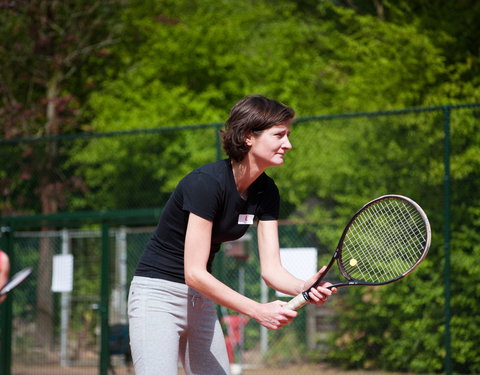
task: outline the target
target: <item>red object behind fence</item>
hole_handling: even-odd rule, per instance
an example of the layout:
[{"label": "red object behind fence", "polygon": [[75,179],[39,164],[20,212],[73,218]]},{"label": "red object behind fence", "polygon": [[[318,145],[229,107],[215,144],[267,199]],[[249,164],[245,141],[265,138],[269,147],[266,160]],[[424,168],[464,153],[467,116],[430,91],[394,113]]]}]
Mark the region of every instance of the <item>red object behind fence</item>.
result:
[{"label": "red object behind fence", "polygon": [[225,338],[229,360],[231,364],[235,362],[235,350],[238,345],[240,345],[242,338],[242,327],[248,323],[249,318],[245,316],[241,315],[230,315],[222,317],[222,322],[226,324],[227,328],[227,335]]}]

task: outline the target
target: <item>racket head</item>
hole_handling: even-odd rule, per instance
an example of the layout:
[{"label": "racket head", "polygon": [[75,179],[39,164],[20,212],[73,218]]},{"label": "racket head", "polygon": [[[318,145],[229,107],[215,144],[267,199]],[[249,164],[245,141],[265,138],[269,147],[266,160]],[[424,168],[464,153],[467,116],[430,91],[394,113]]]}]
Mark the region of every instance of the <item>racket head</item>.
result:
[{"label": "racket head", "polygon": [[337,262],[342,275],[349,281],[335,286],[359,285],[382,285],[394,282],[404,277],[414,270],[423,260],[427,255],[431,241],[431,230],[428,218],[422,208],[410,198],[399,195],[384,195],[367,203],[355,214],[347,225],[339,241]]},{"label": "racket head", "polygon": [[11,291],[14,288],[20,284],[32,273],[33,269],[34,268],[28,267],[27,267],[16,273],[0,290],[0,296],[4,295]]}]

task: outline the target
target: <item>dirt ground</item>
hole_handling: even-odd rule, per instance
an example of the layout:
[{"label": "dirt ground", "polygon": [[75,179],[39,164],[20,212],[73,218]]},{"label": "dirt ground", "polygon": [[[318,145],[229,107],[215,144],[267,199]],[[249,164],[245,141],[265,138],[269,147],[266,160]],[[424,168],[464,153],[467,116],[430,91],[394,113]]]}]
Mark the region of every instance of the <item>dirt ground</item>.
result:
[{"label": "dirt ground", "polygon": [[[408,375],[406,374],[400,374],[370,371],[346,371],[319,364],[320,365],[307,365],[284,368],[245,368],[239,375],[316,375],[320,374],[323,375]],[[98,375],[99,371],[98,367],[67,367],[63,368],[58,366],[23,366],[12,368],[12,375]],[[115,368],[115,375],[134,375],[133,369],[121,368]],[[186,374],[180,368],[178,375],[182,375]],[[175,375],[173,374],[158,374],[161,375]],[[113,375],[110,371],[109,375]]]}]

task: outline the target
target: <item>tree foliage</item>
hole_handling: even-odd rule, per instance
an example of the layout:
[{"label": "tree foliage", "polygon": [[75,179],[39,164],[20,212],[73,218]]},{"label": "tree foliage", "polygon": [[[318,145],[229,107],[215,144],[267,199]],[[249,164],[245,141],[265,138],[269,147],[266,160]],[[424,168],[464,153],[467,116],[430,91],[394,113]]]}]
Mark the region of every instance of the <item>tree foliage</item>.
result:
[{"label": "tree foliage", "polygon": [[[5,1],[0,3],[1,13],[0,36],[3,42],[0,51],[0,93],[2,100],[0,108],[2,119],[2,134],[5,139],[28,137],[53,136],[80,131],[77,119],[82,115],[83,105],[95,81],[105,69],[102,56],[109,53],[106,48],[114,43],[115,27],[111,27],[110,16],[115,13],[120,2],[62,1]],[[68,153],[57,141],[36,144],[28,143],[18,145],[18,149],[5,151],[4,158],[14,157],[17,162],[14,166],[3,166],[0,172],[0,185],[5,193],[0,208],[4,214],[34,209],[46,214],[54,213],[66,206],[65,199],[69,191],[82,189],[82,182],[61,168]]]}]

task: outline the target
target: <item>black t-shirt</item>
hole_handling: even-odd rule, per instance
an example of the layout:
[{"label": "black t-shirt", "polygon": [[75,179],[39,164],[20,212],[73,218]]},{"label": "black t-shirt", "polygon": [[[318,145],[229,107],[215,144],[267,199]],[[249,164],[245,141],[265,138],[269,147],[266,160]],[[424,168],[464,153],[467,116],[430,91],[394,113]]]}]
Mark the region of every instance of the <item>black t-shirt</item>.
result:
[{"label": "black t-shirt", "polygon": [[167,202],[162,213],[159,223],[143,254],[140,259],[135,275],[147,277],[164,279],[176,282],[185,283],[184,276],[184,246],[189,212],[213,222],[211,247],[207,268],[211,273],[213,259],[223,242],[235,240],[243,236],[250,225],[238,223],[247,215],[254,215],[257,220],[277,220],[279,213],[279,192],[273,180],[264,173],[257,178],[248,190],[248,196],[246,200],[242,199],[236,188],[230,160],[227,159],[207,164],[191,172],[181,180]]}]

